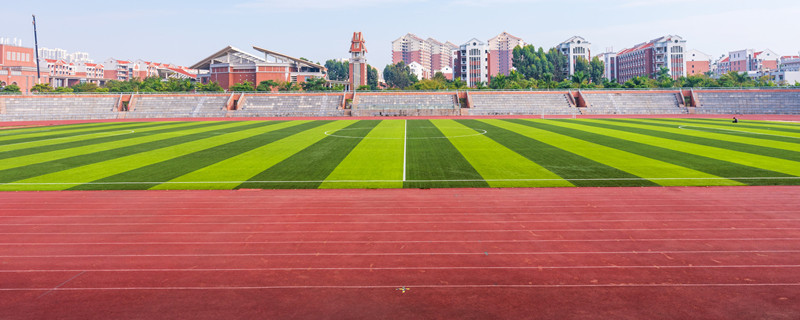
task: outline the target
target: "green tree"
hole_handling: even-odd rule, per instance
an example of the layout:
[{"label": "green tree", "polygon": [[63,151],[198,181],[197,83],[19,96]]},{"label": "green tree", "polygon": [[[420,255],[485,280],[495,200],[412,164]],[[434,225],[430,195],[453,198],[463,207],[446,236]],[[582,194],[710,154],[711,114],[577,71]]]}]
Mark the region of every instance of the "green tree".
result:
[{"label": "green tree", "polygon": [[167,81],[162,83],[163,89],[168,92],[187,92],[191,91],[195,89],[195,84],[191,80],[187,79],[178,79],[172,78]]},{"label": "green tree", "polygon": [[367,83],[370,88],[370,90],[377,90],[378,88],[378,82],[379,78],[378,74],[378,70],[370,65],[368,65],[367,68]]},{"label": "green tree", "polygon": [[33,86],[30,90],[32,92],[49,92],[53,91],[53,87],[51,87],[49,83],[41,83]]},{"label": "green tree", "polygon": [[418,81],[417,77],[413,74],[408,66],[402,61],[401,61],[394,65],[387,65],[384,69],[384,79],[387,85],[394,88],[398,88],[403,89],[411,86]]},{"label": "green tree", "polygon": [[602,84],[602,79],[605,72],[604,62],[597,57],[593,57],[590,63],[591,70],[589,75],[592,83],[598,84]]},{"label": "green tree", "polygon": [[575,65],[573,75],[578,72],[582,72],[583,74],[587,76],[591,74],[591,66],[589,61],[582,57],[577,57],[575,63]]},{"label": "green tree", "polygon": [[447,87],[446,83],[442,83],[442,82],[431,79],[424,79],[419,81],[412,85],[412,88],[416,90],[438,90],[447,89]]},{"label": "green tree", "polygon": [[735,71],[731,71],[727,73],[720,76],[718,83],[723,87],[750,87],[754,86],[753,81],[748,77],[746,73],[740,73]]},{"label": "green tree", "polygon": [[89,82],[85,82],[87,83],[80,83],[76,84],[71,87],[72,88],[74,92],[96,92],[99,88],[97,84],[95,83]]},{"label": "green tree", "polygon": [[328,89],[326,86],[327,82],[325,79],[321,78],[311,78],[313,79],[308,79],[304,82],[300,84],[304,91],[327,91]]},{"label": "green tree", "polygon": [[[54,92],[59,93],[72,93],[74,90],[72,88],[68,87],[58,87],[54,89]],[[106,88],[100,88],[102,89],[109,90]]]},{"label": "green tree", "polygon": [[248,81],[243,81],[245,82],[238,83],[233,85],[229,87],[229,91],[233,91],[244,92],[254,91],[254,84]]},{"label": "green tree", "polygon": [[298,86],[294,83],[289,81],[290,82],[285,82],[279,85],[279,91],[298,91],[300,90],[300,86]]},{"label": "green tree", "polygon": [[6,85],[2,90],[3,93],[21,93],[21,89],[20,88],[18,85],[11,83],[13,84]]},{"label": "green tree", "polygon": [[261,81],[257,87],[256,86],[256,91],[262,91],[271,92],[272,88],[276,88],[279,84],[276,82],[272,80],[264,80],[266,81]]},{"label": "green tree", "polygon": [[574,84],[576,84],[580,88],[588,84],[588,79],[589,77],[582,71],[577,71],[572,75],[571,79]]},{"label": "green tree", "polygon": [[349,77],[349,62],[346,61],[342,62],[335,60],[327,60],[325,63],[325,67],[327,70],[327,76],[329,80],[340,81],[347,81]]},{"label": "green tree", "polygon": [[163,84],[161,78],[157,77],[148,77],[142,80],[138,91],[143,92],[160,92],[167,91]]},{"label": "green tree", "polygon": [[206,92],[220,92],[224,91],[222,87],[216,82],[211,81],[207,84],[203,84],[201,83],[197,85],[197,91]]},{"label": "green tree", "polygon": [[639,76],[635,76],[637,77],[634,77],[630,80],[626,81],[623,85],[624,88],[654,88],[655,86],[654,80],[650,79],[646,77]]}]

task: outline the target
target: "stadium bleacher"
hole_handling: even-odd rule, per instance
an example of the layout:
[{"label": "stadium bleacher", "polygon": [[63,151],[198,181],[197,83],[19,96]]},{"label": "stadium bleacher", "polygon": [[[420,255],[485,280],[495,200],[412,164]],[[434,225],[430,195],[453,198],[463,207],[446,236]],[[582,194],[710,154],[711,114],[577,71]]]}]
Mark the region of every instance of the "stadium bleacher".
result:
[{"label": "stadium bleacher", "polygon": [[224,117],[226,113],[225,104],[229,97],[228,95],[184,95],[180,96],[172,95],[167,96],[161,95],[147,95],[135,97],[134,109],[126,113],[126,118],[185,118]]},{"label": "stadium bleacher", "polygon": [[293,94],[255,94],[253,95],[246,95],[243,101],[239,106],[238,110],[230,113],[233,117],[280,117],[343,116],[345,112],[339,108],[342,103],[343,94],[315,94],[311,95]]},{"label": "stadium bleacher", "polygon": [[406,94],[398,93],[393,93],[389,94],[357,94],[354,103],[354,109],[375,110],[418,109],[454,109],[458,108],[458,104],[454,94],[416,94],[410,93]]},{"label": "stadium bleacher", "polygon": [[93,119],[115,119],[117,116],[116,105],[119,100],[118,96],[38,96],[33,97],[11,96],[1,99],[2,111],[0,114],[0,121],[24,121],[47,120],[70,120]]},{"label": "stadium bleacher", "polygon": [[710,90],[706,91],[700,90],[694,90],[698,99],[695,111],[698,114],[800,114],[800,91],[754,90],[739,90],[735,91],[725,90]]},{"label": "stadium bleacher", "polygon": [[472,107],[469,112],[471,115],[570,115],[578,112],[576,108],[572,107],[568,99],[566,91],[547,93],[504,93],[500,94],[496,93],[470,93],[472,103]]},{"label": "stadium bleacher", "polygon": [[663,92],[599,92],[583,91],[581,93],[586,103],[588,114],[617,114],[624,115],[647,114],[684,114],[688,113],[687,109],[681,106],[676,93],[667,91]]}]

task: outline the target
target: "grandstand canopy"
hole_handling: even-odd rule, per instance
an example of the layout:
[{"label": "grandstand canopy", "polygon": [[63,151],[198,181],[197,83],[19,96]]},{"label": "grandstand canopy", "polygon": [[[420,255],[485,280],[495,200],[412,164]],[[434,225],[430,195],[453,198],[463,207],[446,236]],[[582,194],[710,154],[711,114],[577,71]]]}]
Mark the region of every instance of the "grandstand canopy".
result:
[{"label": "grandstand canopy", "polygon": [[190,69],[198,69],[209,70],[211,64],[221,63],[236,64],[265,64],[266,60],[241,50],[232,46],[227,46],[221,50],[202,60],[191,66]]},{"label": "grandstand canopy", "polygon": [[327,70],[324,66],[305,60],[293,57],[276,52],[256,46],[253,46],[254,49],[265,54],[265,60],[268,61],[273,60],[276,62],[296,64],[299,70],[305,68],[315,69],[322,70]]}]

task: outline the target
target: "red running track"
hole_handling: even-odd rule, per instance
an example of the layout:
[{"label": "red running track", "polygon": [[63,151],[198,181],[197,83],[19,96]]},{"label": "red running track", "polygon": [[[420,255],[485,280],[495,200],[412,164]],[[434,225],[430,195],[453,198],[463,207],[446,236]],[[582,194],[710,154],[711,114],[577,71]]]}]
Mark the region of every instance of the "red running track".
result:
[{"label": "red running track", "polygon": [[125,191],[75,192],[0,192],[0,319],[225,319],[230,318],[253,319],[531,319],[799,319],[800,307],[800,186],[768,187],[359,190]]},{"label": "red running track", "polygon": [[[251,117],[197,118],[153,118],[119,119],[73,120],[16,121],[6,122],[0,122],[0,130],[17,128],[29,126],[41,126],[104,122],[141,122],[164,121],[251,121],[274,120],[384,120],[397,119],[401,120],[424,119],[519,119],[527,118],[540,119],[540,115],[495,115],[491,116],[427,116],[415,117],[409,116],[387,117]],[[673,115],[576,115],[577,119],[592,118],[716,118],[731,119],[735,116],[741,121],[753,120],[782,121],[800,122],[800,115],[762,115],[752,114],[742,115],[724,114],[720,115],[692,114],[677,114]],[[547,115],[546,119],[572,118],[572,115]]]}]

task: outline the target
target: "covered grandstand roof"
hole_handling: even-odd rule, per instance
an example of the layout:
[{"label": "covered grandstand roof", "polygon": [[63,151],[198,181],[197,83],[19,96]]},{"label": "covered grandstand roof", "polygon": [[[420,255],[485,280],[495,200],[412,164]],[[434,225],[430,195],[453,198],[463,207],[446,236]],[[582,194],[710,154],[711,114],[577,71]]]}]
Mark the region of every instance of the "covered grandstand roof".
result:
[{"label": "covered grandstand roof", "polygon": [[305,65],[309,67],[316,68],[323,70],[327,70],[324,66],[308,61],[301,59],[296,58],[283,54],[266,49],[258,47],[259,46],[253,46],[253,50],[254,49],[263,53],[269,56],[272,56],[284,60],[289,60],[296,63],[300,65]]},{"label": "covered grandstand roof", "polygon": [[206,70],[210,68],[210,65],[216,62],[231,62],[230,58],[239,58],[241,62],[246,60],[255,63],[266,63],[264,59],[243,51],[232,46],[228,46],[189,67],[191,69],[202,69]]}]

